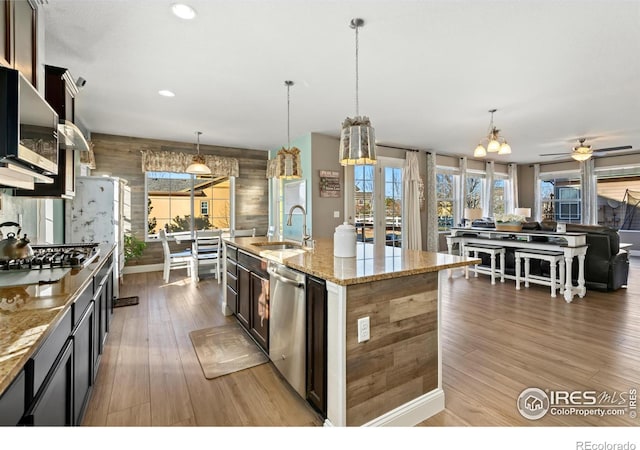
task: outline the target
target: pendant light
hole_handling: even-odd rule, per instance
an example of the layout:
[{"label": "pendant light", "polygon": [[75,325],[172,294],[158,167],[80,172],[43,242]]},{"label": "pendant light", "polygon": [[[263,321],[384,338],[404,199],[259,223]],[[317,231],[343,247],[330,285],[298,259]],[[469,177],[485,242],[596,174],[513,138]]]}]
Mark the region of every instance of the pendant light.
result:
[{"label": "pendant light", "polygon": [[211,174],[211,170],[205,163],[205,159],[200,153],[199,142],[199,138],[202,132],[196,130],[197,142],[197,155],[193,155],[192,164],[189,165],[186,170],[186,173],[197,175],[206,175]]},{"label": "pendant light", "polygon": [[474,150],[474,157],[485,157],[488,151],[490,153],[498,153],[499,155],[510,154],[511,152],[511,148],[505,139],[499,135],[500,130],[499,130],[494,126],[493,115],[498,109],[492,109],[488,111],[491,115],[488,136],[482,139],[488,142],[486,149],[482,144],[482,140]]},{"label": "pendant light", "polygon": [[339,150],[339,156],[340,164],[344,166],[349,165],[376,164],[375,132],[368,117],[359,115],[359,99],[358,95],[359,83],[358,58],[359,47],[358,34],[358,29],[364,25],[364,20],[360,18],[353,18],[350,23],[350,27],[355,29],[355,57],[356,79],[356,94],[355,98],[356,108],[356,116],[352,118],[347,117],[342,124],[342,127]]},{"label": "pendant light", "polygon": [[280,179],[298,179],[302,177],[301,163],[300,158],[300,150],[295,147],[291,147],[290,142],[290,87],[294,85],[294,82],[290,80],[286,80],[284,83],[287,89],[287,148],[282,148],[278,151],[276,160],[277,162],[276,176]]}]

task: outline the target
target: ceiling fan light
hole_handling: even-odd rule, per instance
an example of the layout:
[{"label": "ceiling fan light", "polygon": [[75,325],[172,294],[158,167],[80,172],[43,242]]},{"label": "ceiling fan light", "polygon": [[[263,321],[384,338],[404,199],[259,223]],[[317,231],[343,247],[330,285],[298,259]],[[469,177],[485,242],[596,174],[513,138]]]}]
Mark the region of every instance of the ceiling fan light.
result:
[{"label": "ceiling fan light", "polygon": [[590,159],[591,155],[591,153],[581,152],[576,151],[571,154],[571,156],[574,160],[581,161],[581,162]]},{"label": "ceiling fan light", "polygon": [[507,142],[505,141],[500,147],[499,151],[498,152],[499,155],[510,154],[511,154],[511,148]]},{"label": "ceiling fan light", "polygon": [[480,144],[478,144],[474,151],[474,157],[484,157],[488,154],[487,153],[484,147]]},{"label": "ceiling fan light", "polygon": [[501,146],[500,142],[495,139],[491,139],[489,143],[488,142],[487,151],[490,152],[497,152],[500,150],[500,146]]}]

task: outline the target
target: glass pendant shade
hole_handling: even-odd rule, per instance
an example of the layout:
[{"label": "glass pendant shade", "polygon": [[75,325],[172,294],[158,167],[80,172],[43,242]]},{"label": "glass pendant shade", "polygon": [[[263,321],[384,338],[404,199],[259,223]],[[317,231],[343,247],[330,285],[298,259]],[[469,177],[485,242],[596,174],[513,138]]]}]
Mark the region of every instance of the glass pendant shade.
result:
[{"label": "glass pendant shade", "polygon": [[511,148],[507,142],[505,141],[500,147],[499,151],[498,152],[499,155],[510,154],[511,154]]},{"label": "glass pendant shade", "polygon": [[192,162],[186,169],[186,173],[197,175],[208,175],[212,173],[209,167],[205,163],[205,158],[200,154],[199,147],[199,137],[202,133],[198,131],[196,132],[197,140],[197,154],[193,156]]},{"label": "glass pendant shade", "polygon": [[361,118],[357,117],[353,119],[347,118],[343,124],[341,135],[339,151],[339,156],[340,164],[344,166],[351,165],[376,164],[375,137],[375,129],[371,127],[368,119],[357,120]]},{"label": "glass pendant shade", "polygon": [[486,149],[480,144],[478,144],[474,151],[474,157],[485,157],[487,154]]},{"label": "glass pendant shade", "polygon": [[201,155],[197,155],[193,157],[193,162],[186,168],[186,173],[197,175],[206,175],[211,174],[211,170],[205,163],[204,157],[200,156]]},{"label": "glass pendant shade", "polygon": [[495,139],[491,139],[489,143],[488,142],[487,151],[490,152],[498,152],[500,149],[500,143],[499,141]]}]

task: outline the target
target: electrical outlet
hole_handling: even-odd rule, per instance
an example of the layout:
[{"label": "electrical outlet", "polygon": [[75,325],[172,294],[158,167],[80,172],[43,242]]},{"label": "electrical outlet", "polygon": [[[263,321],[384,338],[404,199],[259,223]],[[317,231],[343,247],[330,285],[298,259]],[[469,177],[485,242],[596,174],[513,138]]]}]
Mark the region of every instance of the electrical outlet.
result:
[{"label": "electrical outlet", "polygon": [[339,218],[340,216],[340,212],[338,211],[334,211],[334,218]]},{"label": "electrical outlet", "polygon": [[368,316],[363,318],[358,319],[358,343],[365,342],[370,339],[370,321]]}]

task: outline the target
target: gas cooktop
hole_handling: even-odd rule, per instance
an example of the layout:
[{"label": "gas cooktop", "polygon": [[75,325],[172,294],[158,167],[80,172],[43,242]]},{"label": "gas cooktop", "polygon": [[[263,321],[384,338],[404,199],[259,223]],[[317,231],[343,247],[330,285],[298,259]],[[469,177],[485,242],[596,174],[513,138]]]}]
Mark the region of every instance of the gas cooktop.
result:
[{"label": "gas cooktop", "polygon": [[93,261],[99,254],[98,244],[71,243],[69,244],[40,244],[31,246],[34,253],[33,257],[20,259],[0,261],[0,273],[7,271],[39,270],[61,268],[82,268]]}]

